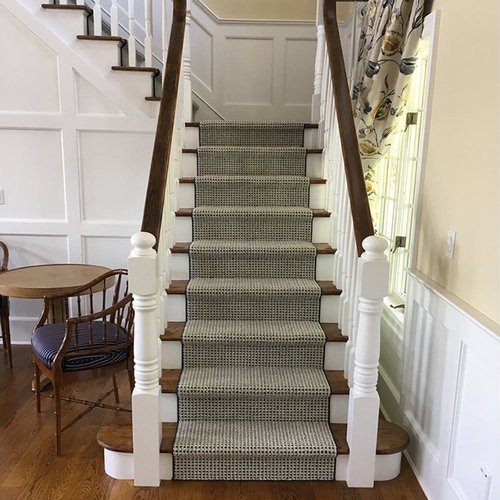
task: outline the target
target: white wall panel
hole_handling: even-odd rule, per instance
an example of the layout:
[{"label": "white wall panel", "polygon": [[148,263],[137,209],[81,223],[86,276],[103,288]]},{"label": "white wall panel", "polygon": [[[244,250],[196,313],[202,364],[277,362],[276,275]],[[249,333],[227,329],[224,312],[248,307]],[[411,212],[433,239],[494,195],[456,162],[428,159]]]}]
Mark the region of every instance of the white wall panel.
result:
[{"label": "white wall panel", "polygon": [[285,38],[285,76],[284,87],[285,105],[298,106],[296,105],[310,106],[311,96],[313,93],[313,85],[314,67],[316,48],[316,39]]},{"label": "white wall panel", "polygon": [[231,105],[249,104],[254,105],[272,105],[273,63],[273,39],[226,37],[225,86],[225,96],[224,103]]},{"label": "white wall panel", "polygon": [[[0,112],[22,111],[27,112],[47,112],[56,113],[60,111],[58,64],[58,59],[56,53],[0,5],[0,55],[0,64],[2,72],[0,80]],[[15,39],[15,51],[13,42]]]},{"label": "white wall panel", "polygon": [[[408,429],[411,441],[406,454],[427,496],[437,500],[492,500],[500,497],[500,399],[500,380],[497,375],[500,364],[500,338],[498,328],[490,324],[467,305],[461,303],[418,273],[410,274],[403,340],[404,354],[399,370],[395,368],[399,361],[391,358],[390,346],[398,344],[399,332],[393,327],[391,340],[391,325],[387,322],[383,329],[381,365],[382,369],[381,394],[382,406],[392,420],[402,424]],[[389,387],[400,391],[401,399],[399,407]]]},{"label": "white wall panel", "polygon": [[127,260],[131,250],[130,239],[129,237],[118,238],[86,236],[82,237],[83,245],[83,261],[91,264],[106,266],[112,268],[127,268]]},{"label": "white wall panel", "polygon": [[76,98],[75,101],[77,113],[83,115],[102,115],[109,116],[124,115],[121,111],[114,106],[112,102],[108,99],[94,86],[79,74],[75,71],[74,73]]},{"label": "white wall panel", "polygon": [[154,138],[154,134],[135,132],[126,133],[120,132],[89,132],[79,132],[79,158],[82,195],[83,221],[119,221],[124,222],[137,221],[142,215],[145,194],[150,164]]},{"label": "white wall panel", "polygon": [[5,204],[0,205],[0,217],[15,219],[51,219],[64,220],[66,216],[65,208],[64,183],[62,152],[62,136],[60,130],[10,130],[0,129],[0,150],[1,154],[0,171],[0,187],[4,189]]},{"label": "white wall panel", "polygon": [[212,91],[213,83],[213,35],[204,27],[194,19],[193,20],[191,26],[191,46],[195,48],[192,52],[192,70],[200,81],[206,86],[208,90]]}]

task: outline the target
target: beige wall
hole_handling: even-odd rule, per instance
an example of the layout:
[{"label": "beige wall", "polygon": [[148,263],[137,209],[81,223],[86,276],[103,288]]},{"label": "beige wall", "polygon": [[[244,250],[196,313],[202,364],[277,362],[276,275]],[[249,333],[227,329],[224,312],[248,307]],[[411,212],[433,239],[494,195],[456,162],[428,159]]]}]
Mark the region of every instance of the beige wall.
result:
[{"label": "beige wall", "polygon": [[[203,0],[203,3],[211,9],[218,17],[232,19],[262,19],[285,20],[315,20],[316,12],[316,0]],[[344,19],[350,11],[352,5],[348,3],[346,4],[339,4],[338,9],[339,19]]]},{"label": "beige wall", "polygon": [[[470,0],[436,0],[434,8],[441,11],[437,53],[428,154],[425,163],[417,268],[433,280],[496,322],[500,324],[499,181],[499,87],[500,60],[498,30],[499,20],[499,2],[495,0],[480,0],[476,8],[470,9]],[[445,254],[446,239],[449,228],[457,233],[454,259],[448,259]]]}]

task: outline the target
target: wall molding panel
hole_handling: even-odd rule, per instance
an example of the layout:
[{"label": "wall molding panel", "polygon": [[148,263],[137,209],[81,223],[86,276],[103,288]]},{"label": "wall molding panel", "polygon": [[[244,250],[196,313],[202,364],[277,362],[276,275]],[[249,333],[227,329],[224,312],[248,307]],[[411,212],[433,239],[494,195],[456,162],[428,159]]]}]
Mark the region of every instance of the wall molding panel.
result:
[{"label": "wall molding panel", "polygon": [[[436,500],[466,500],[471,499],[492,500],[500,497],[500,380],[497,373],[500,362],[500,336],[493,324],[482,321],[482,317],[442,290],[420,273],[410,271],[402,346],[402,356],[398,356],[394,346],[401,340],[393,325],[383,321],[380,391],[383,409],[390,419],[403,425],[410,432],[411,442],[406,454],[428,498]],[[396,401],[398,392],[401,396],[400,404]]]},{"label": "wall molding panel", "polygon": [[[313,92],[314,66],[316,47],[316,23],[304,21],[275,21],[231,20],[220,19],[200,2],[194,0],[192,4],[192,55],[193,89],[198,95],[227,120],[297,121],[309,122],[311,113],[311,96]],[[197,114],[196,119],[213,119],[215,115],[203,106]],[[290,51],[290,44],[294,46]]]},{"label": "wall molding panel", "polygon": [[[0,166],[0,187],[4,189],[6,203],[0,206],[0,238],[9,245],[11,256],[10,267],[59,262],[92,263],[114,267],[124,267],[130,248],[129,237],[139,229],[156,123],[157,105],[145,102],[144,95],[134,94],[127,84],[117,85],[97,63],[93,66],[78,50],[79,45],[65,40],[65,35],[49,24],[52,17],[42,15],[39,2],[4,0],[0,6],[0,43],[9,49],[0,84],[10,100],[0,101],[0,148],[2,155]],[[11,323],[14,342],[28,343],[41,307],[41,301],[13,299]],[[38,64],[45,65],[35,79],[30,72],[20,75],[15,68],[26,54],[28,49],[41,58]],[[116,61],[110,60],[105,67],[109,74]],[[18,98],[25,103],[24,107],[15,102]]]}]

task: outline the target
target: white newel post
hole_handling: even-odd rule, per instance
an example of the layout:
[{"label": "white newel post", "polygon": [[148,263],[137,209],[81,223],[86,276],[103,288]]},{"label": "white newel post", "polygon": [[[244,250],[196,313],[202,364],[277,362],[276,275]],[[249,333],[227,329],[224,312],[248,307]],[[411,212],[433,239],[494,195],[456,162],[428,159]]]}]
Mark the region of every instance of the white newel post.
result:
[{"label": "white newel post", "polygon": [[132,396],[133,439],[134,459],[134,485],[139,486],[160,486],[160,456],[161,426],[159,405],[160,401],[158,336],[156,311],[157,307],[157,254],[153,247],[155,243],[155,237],[148,233],[142,232],[134,235],[131,239],[133,249],[128,260],[130,289],[133,295],[133,305],[135,312],[134,347],[134,366],[135,386]]},{"label": "white newel post", "polygon": [[192,94],[191,71],[191,51],[190,36],[191,14],[191,0],[187,0],[187,6],[185,22],[185,32],[183,52],[183,71],[184,93],[184,118],[186,122],[192,121]]},{"label": "white newel post", "polygon": [[382,237],[370,236],[363,241],[364,252],[359,260],[359,317],[355,353],[353,385],[350,391],[347,436],[350,451],[347,472],[347,484],[351,487],[372,487],[374,482],[376,451],[380,401],[377,389],[378,369],[380,350],[380,324],[383,298],[387,295],[389,274],[389,264],[385,255],[388,244]]},{"label": "white newel post", "polygon": [[118,18],[118,9],[117,0],[112,0],[112,4],[110,8],[111,33],[112,36],[118,36],[118,25],[119,27]]},{"label": "white newel post", "polygon": [[97,36],[101,36],[102,34],[102,8],[100,0],[95,0],[93,9],[94,31],[94,35]]}]

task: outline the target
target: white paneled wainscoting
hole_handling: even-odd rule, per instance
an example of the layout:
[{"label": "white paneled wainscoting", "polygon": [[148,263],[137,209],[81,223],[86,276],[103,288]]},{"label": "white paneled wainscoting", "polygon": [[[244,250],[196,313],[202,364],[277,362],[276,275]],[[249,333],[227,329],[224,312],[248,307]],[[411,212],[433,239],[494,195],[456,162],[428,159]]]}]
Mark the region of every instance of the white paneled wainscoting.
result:
[{"label": "white paneled wainscoting", "polygon": [[[150,77],[142,74],[144,91],[133,97],[127,93],[127,82],[121,88],[112,81],[111,67],[116,61],[109,61],[106,74],[83,58],[55,32],[44,25],[42,16],[26,9],[20,2],[6,1],[0,5],[0,42],[2,46],[2,76],[0,80],[0,186],[4,191],[4,204],[0,205],[0,237],[10,248],[10,267],[59,262],[86,262],[113,267],[126,267],[130,246],[130,237],[139,227],[156,126],[156,103],[147,103],[143,98],[150,94]],[[14,343],[29,342],[33,327],[41,310],[40,301],[11,299],[11,326]]]},{"label": "white paneled wainscoting", "polygon": [[379,387],[383,410],[392,420],[404,426],[410,432],[411,442],[406,454],[427,496],[434,500],[492,500],[500,498],[500,379],[498,375],[500,364],[500,333],[497,326],[417,271],[410,271],[404,324],[395,320],[393,314],[387,310],[382,323],[381,365]]}]

